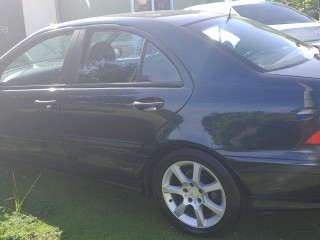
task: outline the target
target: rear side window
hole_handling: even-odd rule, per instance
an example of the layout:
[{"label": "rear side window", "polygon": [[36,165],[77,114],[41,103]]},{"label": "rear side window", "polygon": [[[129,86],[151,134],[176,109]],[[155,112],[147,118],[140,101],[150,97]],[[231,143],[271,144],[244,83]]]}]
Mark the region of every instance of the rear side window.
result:
[{"label": "rear side window", "polygon": [[288,24],[313,22],[312,19],[288,7],[275,4],[266,3],[260,4],[253,4],[234,6],[232,7],[242,16],[248,18],[267,25]]},{"label": "rear side window", "polygon": [[88,34],[87,43],[87,47],[83,55],[79,76],[79,83],[125,83],[135,81],[136,76],[141,57],[143,42],[143,38],[127,32],[114,30],[102,31],[92,32]]},{"label": "rear side window", "polygon": [[143,82],[147,83],[154,82],[175,82],[180,81],[180,77],[175,67],[165,54],[152,44],[142,37],[129,32],[117,30],[108,29],[104,30],[91,31],[87,33],[86,45],[82,57],[78,79],[78,83],[130,83]]}]

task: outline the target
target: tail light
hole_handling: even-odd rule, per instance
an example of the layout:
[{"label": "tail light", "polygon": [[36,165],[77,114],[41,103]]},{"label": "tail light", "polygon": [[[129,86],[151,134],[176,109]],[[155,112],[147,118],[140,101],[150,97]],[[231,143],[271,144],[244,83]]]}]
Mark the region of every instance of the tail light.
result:
[{"label": "tail light", "polygon": [[309,138],[304,141],[303,144],[314,145],[320,145],[320,130],[317,130],[316,132],[312,134]]}]

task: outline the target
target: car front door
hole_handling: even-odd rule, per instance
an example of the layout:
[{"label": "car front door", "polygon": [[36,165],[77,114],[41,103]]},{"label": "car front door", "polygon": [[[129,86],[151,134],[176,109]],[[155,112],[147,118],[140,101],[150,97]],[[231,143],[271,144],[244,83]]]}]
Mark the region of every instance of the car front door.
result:
[{"label": "car front door", "polygon": [[45,163],[49,163],[53,160],[62,159],[64,158],[63,140],[61,124],[59,117],[59,106],[60,96],[65,86],[67,79],[66,69],[68,68],[68,60],[71,56],[72,50],[79,32],[68,30],[62,30],[60,31],[53,31],[41,34],[23,43],[3,58],[0,63],[2,67],[1,73],[0,98],[0,152],[2,156],[13,158],[31,160],[40,160]]},{"label": "car front door", "polygon": [[[61,107],[65,129],[65,144],[76,165],[83,168],[101,172],[104,178],[119,176],[119,180],[127,181],[125,177],[132,176],[136,162],[141,160],[140,152],[143,145],[154,133],[178,112],[181,107],[185,104],[191,95],[193,86],[182,66],[168,49],[156,39],[149,39],[143,32],[130,30],[122,27],[98,27],[87,29],[82,40],[82,51],[75,51],[82,53],[79,57],[79,69],[74,84],[69,85],[63,93],[63,99]],[[178,127],[178,121],[174,127]]]}]

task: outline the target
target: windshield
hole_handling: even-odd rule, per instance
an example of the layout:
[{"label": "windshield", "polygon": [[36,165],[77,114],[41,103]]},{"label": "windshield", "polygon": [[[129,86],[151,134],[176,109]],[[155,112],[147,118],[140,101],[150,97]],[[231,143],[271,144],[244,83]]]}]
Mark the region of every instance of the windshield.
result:
[{"label": "windshield", "polygon": [[242,16],[256,21],[267,25],[288,24],[301,23],[314,22],[314,20],[288,7],[270,3],[261,3],[259,4],[252,4],[233,6],[237,13]]},{"label": "windshield", "polygon": [[212,40],[220,42],[238,54],[257,66],[267,71],[285,68],[310,60],[314,57],[314,55],[320,53],[316,49],[306,44],[273,29],[248,19],[236,18],[232,17],[231,19],[223,18],[214,19],[204,22],[200,28],[201,32]]}]

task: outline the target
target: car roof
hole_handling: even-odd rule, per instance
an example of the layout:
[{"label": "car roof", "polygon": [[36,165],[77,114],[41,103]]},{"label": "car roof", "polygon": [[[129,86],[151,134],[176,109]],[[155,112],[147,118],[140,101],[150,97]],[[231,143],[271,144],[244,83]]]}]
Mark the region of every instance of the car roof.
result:
[{"label": "car roof", "polygon": [[161,22],[172,25],[180,26],[189,25],[196,22],[200,22],[209,19],[225,16],[227,14],[215,13],[208,13],[200,11],[194,10],[196,11],[174,10],[167,11],[145,12],[132,13],[128,13],[105,16],[95,17],[66,22],[54,25],[49,27],[49,29],[65,28],[70,27],[84,26],[104,24],[120,24],[138,27],[141,23],[148,21],[148,25],[157,22],[157,23]]}]

